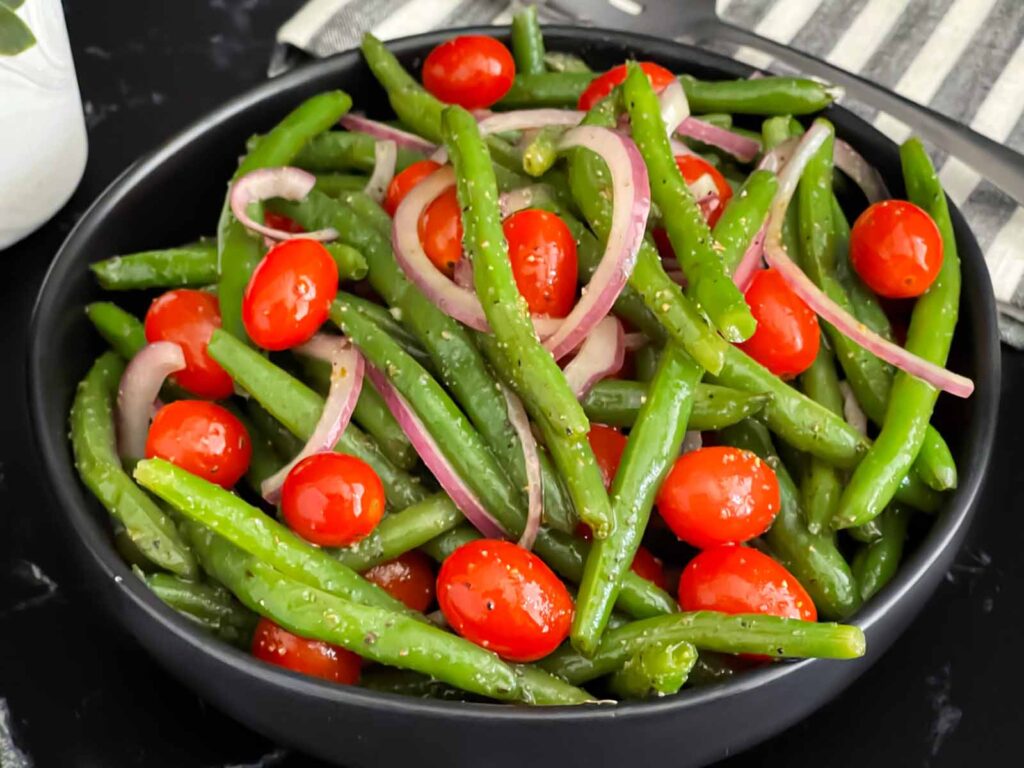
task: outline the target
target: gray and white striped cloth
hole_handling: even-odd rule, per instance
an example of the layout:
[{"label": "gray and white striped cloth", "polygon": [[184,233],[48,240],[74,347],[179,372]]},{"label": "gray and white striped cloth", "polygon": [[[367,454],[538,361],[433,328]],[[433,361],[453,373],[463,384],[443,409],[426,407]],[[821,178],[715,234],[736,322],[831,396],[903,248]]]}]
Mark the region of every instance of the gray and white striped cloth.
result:
[{"label": "gray and white striped cloth", "polygon": [[[717,0],[718,13],[726,20],[860,74],[947,115],[1020,152],[1024,152],[1024,0]],[[320,57],[354,47],[366,29],[385,40],[442,27],[508,22],[513,8],[506,0],[311,0],[279,30],[278,40]],[[1024,348],[1024,210],[956,158],[934,153],[943,184],[972,227],[986,258],[1001,313],[1000,324],[1003,341]],[[898,142],[906,138],[912,130],[888,115],[847,98],[842,102]],[[757,50],[715,45],[720,51],[766,71],[787,73],[787,68]],[[541,9],[541,18],[566,22],[566,18]]]}]

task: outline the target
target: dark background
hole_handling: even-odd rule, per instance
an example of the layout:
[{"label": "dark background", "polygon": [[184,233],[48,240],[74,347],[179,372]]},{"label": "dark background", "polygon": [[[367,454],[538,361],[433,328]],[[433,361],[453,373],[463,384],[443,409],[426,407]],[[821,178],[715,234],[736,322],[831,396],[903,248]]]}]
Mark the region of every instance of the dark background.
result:
[{"label": "dark background", "polygon": [[[5,410],[0,441],[0,766],[4,766],[5,729],[36,766],[143,766],[185,768],[320,765],[272,744],[210,708],[160,670],[132,641],[108,624],[65,564],[65,554],[54,542],[55,514],[39,501],[42,478],[29,447],[24,388],[26,326],[34,296],[46,268],[64,236],[102,189],[136,158],[224,100],[263,79],[275,29],[301,4],[301,0],[180,0],[170,1],[66,0],[67,19],[84,102],[90,142],[89,164],[77,193],[49,225],[0,255],[3,266],[0,341],[6,372],[0,379]],[[1000,433],[990,474],[967,545],[922,615],[876,666],[831,705],[779,737],[726,763],[733,768],[758,765],[814,766],[863,764],[944,766],[1020,764],[1015,731],[1024,726],[1024,671],[1019,661],[1024,632],[1024,558],[1019,554],[1024,532],[1024,481],[1018,445],[1024,407],[1013,395],[1024,383],[1024,355],[1005,349]],[[168,201],[166,216],[188,201]]]}]

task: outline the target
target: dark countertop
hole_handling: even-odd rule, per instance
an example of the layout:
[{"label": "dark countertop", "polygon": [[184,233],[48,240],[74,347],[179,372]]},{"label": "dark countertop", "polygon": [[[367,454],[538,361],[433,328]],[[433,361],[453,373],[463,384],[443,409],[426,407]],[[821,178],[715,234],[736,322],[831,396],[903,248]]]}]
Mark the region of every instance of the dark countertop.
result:
[{"label": "dark countertop", "polygon": [[[23,369],[27,321],[37,287],[62,238],[102,189],[132,161],[218,103],[263,79],[274,30],[301,4],[299,0],[179,0],[173,3],[66,0],[67,17],[89,126],[90,156],[83,182],[69,204],[42,230],[0,255],[6,271],[0,289],[7,319],[0,329],[3,357],[14,365],[0,385],[8,407],[0,427],[0,766],[8,767],[3,750],[10,730],[15,743],[38,766],[133,766],[191,768],[226,766],[311,766],[315,763],[277,747],[212,709],[173,680],[93,608],[89,595],[77,588],[62,551],[52,543],[56,515],[37,501],[42,477],[28,448]],[[1003,407],[997,448],[976,521],[958,561],[920,617],[878,664],[829,706],[777,738],[726,763],[731,766],[777,765],[804,766],[871,764],[918,766],[1006,765],[1015,762],[1017,732],[1024,723],[1024,669],[1018,660],[1024,637],[1024,561],[1019,551],[1024,535],[1024,478],[1014,424],[1024,424],[1024,406],[1010,393],[1024,386],[1024,353],[1003,352]]]}]

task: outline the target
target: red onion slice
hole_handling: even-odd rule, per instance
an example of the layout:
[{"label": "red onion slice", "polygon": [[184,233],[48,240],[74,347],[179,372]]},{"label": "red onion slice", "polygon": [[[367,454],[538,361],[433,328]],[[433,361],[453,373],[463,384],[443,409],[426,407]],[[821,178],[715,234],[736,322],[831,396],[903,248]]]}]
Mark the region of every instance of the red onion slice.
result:
[{"label": "red onion slice", "polygon": [[397,146],[394,141],[386,140],[376,141],[374,149],[375,157],[375,164],[373,172],[367,182],[364,192],[379,203],[383,201],[389,185],[394,177],[397,160]]},{"label": "red onion slice", "polygon": [[333,450],[350,420],[361,390],[364,373],[364,359],[357,349],[345,338],[323,334],[318,334],[305,343],[293,350],[298,353],[326,361],[331,364],[330,386],[321,415],[310,438],[296,456],[277,472],[261,483],[261,493],[266,501],[272,504],[279,502],[283,484],[289,473],[300,461],[316,453]]},{"label": "red onion slice", "polygon": [[626,333],[623,338],[625,351],[634,351],[647,346],[650,342],[649,338],[642,332],[633,332],[631,333]]},{"label": "red onion slice", "polygon": [[597,324],[580,347],[576,355],[565,367],[563,371],[570,388],[578,399],[582,399],[597,382],[618,372],[624,363],[625,347],[625,336],[622,324],[614,315],[608,315]]},{"label": "red onion slice", "polygon": [[843,397],[843,412],[845,421],[852,427],[863,435],[867,435],[868,429],[868,419],[865,413],[862,409],[851,387],[848,382],[844,380],[839,383],[840,390]]},{"label": "red onion slice", "polygon": [[680,455],[701,449],[703,447],[702,434],[700,431],[687,430],[684,435],[684,438],[681,444]]},{"label": "red onion slice", "polygon": [[870,204],[892,197],[880,173],[861,155],[850,145],[842,139],[836,138],[834,144],[834,151],[833,155],[835,165],[855,182],[860,188]]},{"label": "red onion slice", "polygon": [[543,488],[539,454],[536,438],[531,429],[529,419],[522,403],[517,396],[505,387],[501,386],[502,392],[506,400],[509,421],[520,441],[523,451],[527,485],[528,513],[525,528],[517,544],[528,550],[533,546],[543,518]]},{"label": "red onion slice", "polygon": [[310,232],[292,233],[266,226],[250,217],[247,209],[250,204],[274,198],[296,201],[303,200],[314,187],[316,180],[314,175],[298,168],[284,167],[256,169],[236,180],[232,185],[229,196],[229,203],[233,214],[246,229],[277,241],[299,238],[304,238],[323,241],[335,239],[339,234],[332,228]]},{"label": "red onion slice", "polygon": [[479,131],[483,135],[533,129],[551,126],[564,126],[568,127],[577,126],[582,120],[586,113],[579,111],[549,108],[516,110],[488,115],[479,121]]},{"label": "red onion slice", "polygon": [[550,187],[545,184],[533,184],[509,191],[501,194],[499,198],[500,213],[503,219],[515,213],[528,208],[551,201],[554,196]]},{"label": "red onion slice", "polygon": [[456,285],[465,290],[472,291],[474,286],[473,277],[473,270],[471,261],[463,254],[462,258],[455,264],[453,271],[453,280]]},{"label": "red onion slice", "polygon": [[780,174],[778,191],[772,205],[765,243],[765,255],[769,266],[775,268],[793,291],[805,301],[811,309],[849,338],[873,354],[907,373],[957,397],[968,398],[974,389],[973,381],[921,358],[876,334],[834,302],[817,287],[787,254],[782,241],[782,226],[786,210],[809,158],[821,147],[828,135],[828,127],[816,122],[804,135],[791,159]]},{"label": "red onion slice", "polygon": [[341,118],[339,122],[341,126],[351,131],[363,133],[381,141],[392,141],[399,147],[429,155],[437,149],[436,145],[417,135],[402,130],[359,114],[347,114]]},{"label": "red onion slice", "polygon": [[788,162],[799,142],[799,137],[791,137],[778,145],[763,156],[757,165],[757,169],[762,170],[767,170],[778,174]]},{"label": "red onion slice", "polygon": [[123,460],[136,460],[144,457],[150,423],[155,413],[155,404],[161,387],[168,376],[185,368],[185,357],[179,344],[167,341],[158,341],[146,345],[131,359],[124,371],[119,383],[117,401],[117,433],[119,454]]},{"label": "red onion slice", "polygon": [[673,78],[671,82],[659,93],[660,110],[662,119],[667,128],[669,136],[675,133],[676,127],[681,125],[690,115],[690,110],[687,98],[681,82],[677,78]]},{"label": "red onion slice", "polygon": [[735,270],[733,274],[733,282],[741,292],[746,290],[755,274],[761,267],[764,251],[764,243],[770,218],[766,217],[765,221],[750,243]]},{"label": "red onion slice", "polygon": [[752,162],[761,151],[761,144],[757,141],[691,116],[680,122],[675,130],[679,134],[718,148],[732,155],[742,162]]},{"label": "red onion slice", "polygon": [[372,365],[367,365],[367,374],[375,387],[379,391],[388,407],[424,463],[467,520],[487,538],[507,538],[507,534],[503,528],[489,513],[474,493],[457,474],[421,420],[406,400],[394,387],[385,375]]}]

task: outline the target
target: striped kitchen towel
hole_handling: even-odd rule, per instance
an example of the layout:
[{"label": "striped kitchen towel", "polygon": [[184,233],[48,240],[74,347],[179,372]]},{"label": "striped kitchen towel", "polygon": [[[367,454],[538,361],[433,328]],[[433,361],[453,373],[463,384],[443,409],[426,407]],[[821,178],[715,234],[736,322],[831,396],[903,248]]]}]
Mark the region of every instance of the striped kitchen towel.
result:
[{"label": "striped kitchen towel", "polygon": [[[1024,0],[717,0],[718,14],[728,21],[862,75],[972,127],[977,131],[1024,153]],[[389,39],[442,27],[508,23],[513,7],[505,0],[311,0],[279,30],[277,41],[321,58],[357,45],[364,30]],[[944,187],[968,220],[986,257],[1000,311],[1000,329],[1004,342],[1024,348],[1024,210],[957,158],[934,153]],[[843,103],[899,143],[911,134],[911,128],[868,106],[844,97]],[[757,50],[711,45],[721,51],[766,71],[788,73],[786,67]],[[553,22],[572,22],[556,6],[541,6],[541,19]]]}]

